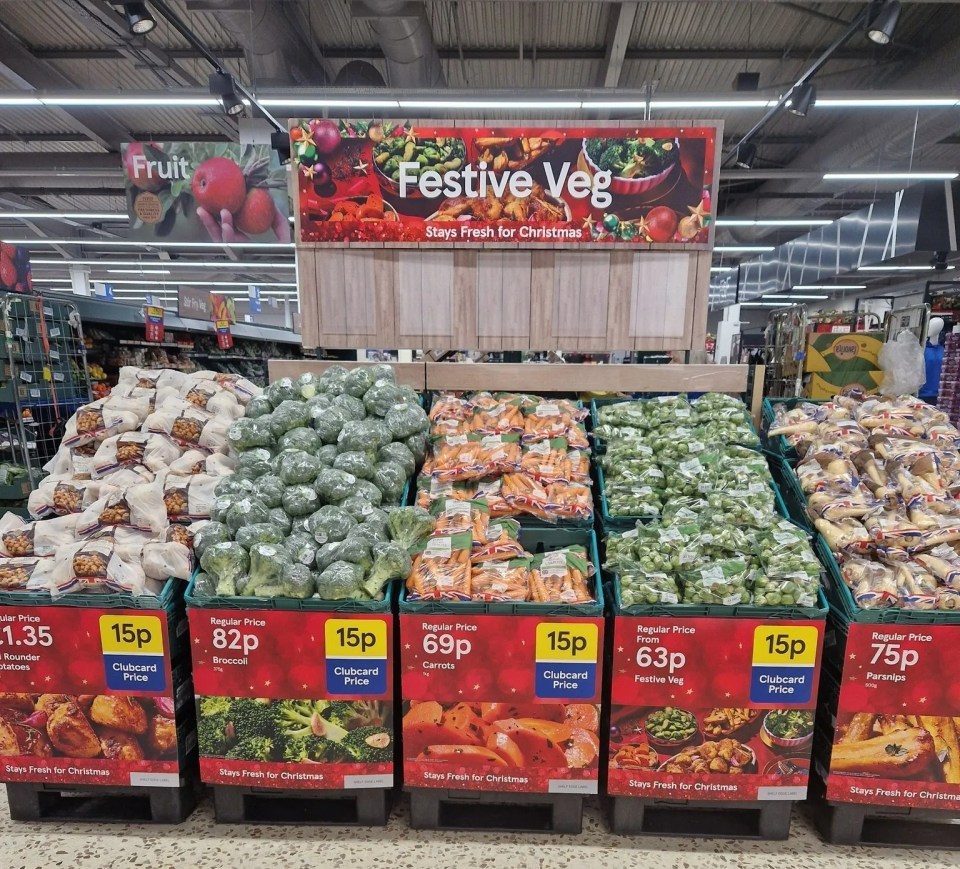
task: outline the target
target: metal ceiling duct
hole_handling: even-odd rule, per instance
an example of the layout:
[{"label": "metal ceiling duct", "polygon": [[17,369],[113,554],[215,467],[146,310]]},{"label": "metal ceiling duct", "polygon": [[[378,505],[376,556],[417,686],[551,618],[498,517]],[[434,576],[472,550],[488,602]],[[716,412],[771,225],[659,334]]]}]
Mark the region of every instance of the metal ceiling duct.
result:
[{"label": "metal ceiling duct", "polygon": [[353,5],[353,16],[367,19],[379,42],[386,60],[388,85],[394,88],[441,88],[446,86],[446,81],[423,3],[404,0],[364,0]]}]

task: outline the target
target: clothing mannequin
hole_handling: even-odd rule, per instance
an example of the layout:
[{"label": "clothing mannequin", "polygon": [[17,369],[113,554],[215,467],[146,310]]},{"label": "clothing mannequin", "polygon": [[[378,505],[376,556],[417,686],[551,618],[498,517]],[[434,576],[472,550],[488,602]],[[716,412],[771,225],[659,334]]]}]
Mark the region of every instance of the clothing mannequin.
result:
[{"label": "clothing mannequin", "polygon": [[929,320],[927,342],[924,352],[926,379],[919,392],[919,398],[931,404],[937,403],[944,353],[944,348],[940,342],[940,338],[944,325],[944,320],[938,316]]}]

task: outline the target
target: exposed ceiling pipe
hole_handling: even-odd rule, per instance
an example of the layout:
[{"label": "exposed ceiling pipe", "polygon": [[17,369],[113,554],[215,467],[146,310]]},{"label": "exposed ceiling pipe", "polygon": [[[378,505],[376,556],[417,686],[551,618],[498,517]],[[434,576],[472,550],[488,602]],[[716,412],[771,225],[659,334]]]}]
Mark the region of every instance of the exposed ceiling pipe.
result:
[{"label": "exposed ceiling pipe", "polygon": [[446,86],[446,80],[423,3],[401,0],[363,0],[352,4],[351,10],[353,17],[367,19],[378,40],[386,60],[388,85],[394,88],[441,88]]}]

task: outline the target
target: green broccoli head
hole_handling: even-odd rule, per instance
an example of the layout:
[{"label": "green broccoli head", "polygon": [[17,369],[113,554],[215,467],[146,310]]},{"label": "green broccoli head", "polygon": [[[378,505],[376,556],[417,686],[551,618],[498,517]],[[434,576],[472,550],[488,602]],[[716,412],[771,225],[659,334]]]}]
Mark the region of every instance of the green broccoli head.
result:
[{"label": "green broccoli head", "polygon": [[198,719],[197,728],[197,734],[199,751],[202,756],[215,757],[223,757],[235,743],[236,739],[234,726],[225,712],[209,715],[203,715]]},{"label": "green broccoli head", "polygon": [[274,753],[275,744],[273,739],[268,737],[249,737],[237,743],[226,755],[227,759],[264,762],[272,760]]},{"label": "green broccoli head", "polygon": [[353,761],[367,763],[381,763],[393,760],[394,752],[393,736],[390,730],[383,727],[370,726],[358,728],[349,732],[339,743]]},{"label": "green broccoli head", "polygon": [[421,507],[414,506],[410,507],[401,507],[393,510],[388,514],[387,529],[392,540],[409,550],[416,546],[418,542],[426,537],[432,532],[434,525],[434,517],[427,511]]},{"label": "green broccoli head", "polygon": [[405,579],[411,571],[411,559],[405,547],[398,542],[391,542],[376,548],[375,559],[371,569],[364,582],[364,589],[370,597],[375,597],[390,580]]},{"label": "green broccoli head", "polygon": [[284,761],[292,763],[310,763],[335,762],[343,759],[344,753],[335,743],[321,737],[311,735],[304,737],[296,737],[286,741],[284,749]]},{"label": "green broccoli head", "polygon": [[283,700],[276,704],[274,711],[274,717],[275,725],[283,737],[288,739],[303,738],[317,735],[314,729],[314,722],[329,701],[295,700]]},{"label": "green broccoli head", "polygon": [[276,724],[269,700],[246,698],[236,698],[233,703],[229,716],[240,740],[256,737],[274,738],[277,734]]},{"label": "green broccoli head", "polygon": [[198,709],[200,717],[211,717],[216,715],[229,713],[233,703],[232,699],[227,697],[207,696],[199,699]]}]

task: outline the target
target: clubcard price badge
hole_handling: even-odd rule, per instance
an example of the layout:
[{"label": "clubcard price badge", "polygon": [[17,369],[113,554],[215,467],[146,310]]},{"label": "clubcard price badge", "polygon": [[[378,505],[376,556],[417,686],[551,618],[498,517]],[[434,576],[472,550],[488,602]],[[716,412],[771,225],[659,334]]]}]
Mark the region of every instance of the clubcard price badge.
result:
[{"label": "clubcard price badge", "polygon": [[788,626],[758,626],[754,632],[750,697],[751,703],[764,704],[800,704],[810,702],[813,693],[819,635],[817,626]]},{"label": "clubcard price badge", "polygon": [[596,693],[599,630],[595,623],[541,623],[536,626],[536,675],[535,696],[540,699],[559,700],[592,699]]},{"label": "clubcard price badge", "polygon": [[364,619],[328,619],[325,626],[325,637],[327,692],[333,695],[381,695],[387,691],[387,624],[384,620]]},{"label": "clubcard price badge", "polygon": [[109,690],[127,692],[137,691],[150,692],[164,692],[167,688],[164,653],[163,627],[158,616],[102,615],[99,620],[100,639],[106,677],[106,685]]}]

